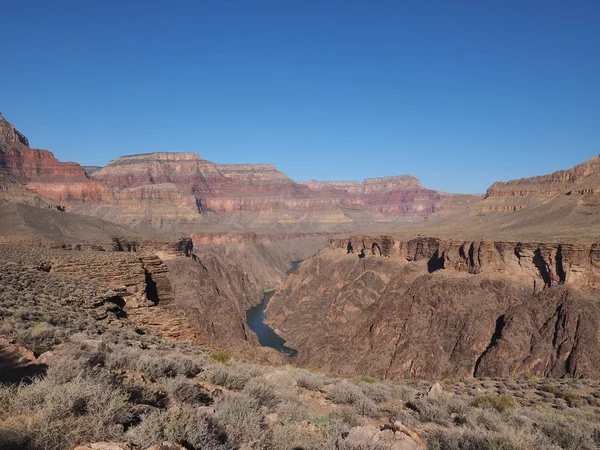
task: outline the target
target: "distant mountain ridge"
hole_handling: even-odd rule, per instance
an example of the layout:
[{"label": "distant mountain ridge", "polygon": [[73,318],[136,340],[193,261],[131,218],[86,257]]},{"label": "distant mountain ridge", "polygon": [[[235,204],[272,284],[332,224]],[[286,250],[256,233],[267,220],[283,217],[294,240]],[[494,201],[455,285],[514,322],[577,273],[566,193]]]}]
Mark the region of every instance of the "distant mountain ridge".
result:
[{"label": "distant mountain ridge", "polygon": [[50,151],[30,148],[26,137],[0,115],[0,180],[5,186],[0,195],[0,201],[59,204],[71,211],[141,228],[160,230],[198,231],[213,226],[228,229],[334,232],[391,227],[408,223],[437,224],[441,220],[448,229],[484,229],[487,223],[498,229],[508,226],[529,226],[536,220],[523,213],[496,220],[499,214],[512,214],[532,208],[543,208],[539,215],[558,207],[563,214],[550,213],[550,222],[570,217],[569,226],[596,212],[600,187],[600,157],[595,157],[571,169],[525,179],[493,183],[484,197],[477,195],[456,195],[425,188],[412,174],[366,179],[362,181],[319,181],[295,182],[271,164],[219,164],[206,160],[192,152],[161,152],[122,156],[101,167],[59,162]]}]

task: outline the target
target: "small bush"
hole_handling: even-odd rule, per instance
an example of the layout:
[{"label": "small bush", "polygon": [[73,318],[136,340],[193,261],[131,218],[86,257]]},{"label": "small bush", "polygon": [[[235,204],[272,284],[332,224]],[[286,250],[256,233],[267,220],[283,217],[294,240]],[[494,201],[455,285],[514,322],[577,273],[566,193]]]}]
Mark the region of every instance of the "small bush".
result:
[{"label": "small bush", "polygon": [[483,407],[491,407],[502,413],[515,406],[516,404],[514,397],[510,396],[478,396],[471,401],[471,406],[480,408]]},{"label": "small bush", "polygon": [[250,378],[250,376],[237,370],[233,370],[227,367],[220,367],[210,372],[210,380],[215,384],[226,387],[226,388],[235,390],[239,390],[243,389]]},{"label": "small bush", "polygon": [[354,384],[344,380],[329,387],[328,386],[327,397],[335,403],[347,404],[353,406],[360,415],[367,416],[376,416],[378,412],[377,405],[363,393],[362,389]]},{"label": "small bush", "polygon": [[279,401],[278,397],[274,388],[266,381],[258,376],[248,381],[245,386],[243,392],[254,398],[262,405],[269,407],[275,406]]},{"label": "small bush", "polygon": [[360,382],[358,386],[359,386],[364,394],[369,398],[376,403],[380,403],[389,401],[393,398],[393,394],[391,389],[387,386],[379,383],[375,384],[371,384],[370,382]]},{"label": "small bush", "polygon": [[[122,432],[121,419],[127,415],[127,396],[123,391],[111,385],[101,378],[89,378],[89,374],[77,377],[63,384],[57,384],[51,377],[36,380],[30,385],[20,387],[9,403],[7,413],[14,417],[22,416],[27,417],[19,431],[32,448],[46,450],[61,448],[71,448],[80,443],[120,439]],[[0,436],[4,433],[0,428]]]},{"label": "small bush", "polygon": [[225,364],[230,360],[230,357],[226,352],[222,351],[218,351],[211,354],[210,357],[216,361]]},{"label": "small bush", "polygon": [[564,392],[560,394],[560,398],[561,398],[566,401],[567,405],[570,407],[577,407],[582,406],[588,401],[575,393],[571,392]]},{"label": "small bush", "polygon": [[302,372],[297,379],[297,385],[303,388],[314,391],[318,391],[322,389],[326,384],[330,383],[330,379],[325,376],[308,372]]},{"label": "small bush", "polygon": [[144,418],[141,423],[127,432],[127,438],[143,448],[165,441],[173,442],[195,450],[225,450],[231,448],[226,445],[226,436],[224,431],[208,417],[195,408],[188,405],[180,405],[173,408],[169,408],[166,412],[154,411]]},{"label": "small bush", "polygon": [[373,377],[369,376],[363,376],[359,381],[372,384],[377,382],[377,379]]},{"label": "small bush", "polygon": [[275,426],[272,431],[269,446],[268,448],[273,450],[313,448],[320,443],[321,443],[324,437],[322,433],[316,433],[295,425]]},{"label": "small bush", "polygon": [[468,411],[468,406],[461,399],[450,396],[437,399],[425,397],[407,402],[406,406],[418,413],[418,419],[423,422],[431,422],[446,426],[451,426],[450,417],[451,413],[462,414]]},{"label": "small bush", "polygon": [[181,403],[198,404],[209,404],[213,401],[207,391],[199,385],[190,383],[185,377],[180,375],[174,378],[162,378],[158,383],[162,390],[166,392],[168,397],[171,402],[174,401]]},{"label": "small bush", "polygon": [[428,450],[519,450],[522,448],[511,441],[510,437],[506,436],[501,436],[481,430],[472,430],[460,432],[448,430],[438,429],[428,434],[426,440]]},{"label": "small bush", "polygon": [[231,394],[224,397],[220,402],[215,405],[217,422],[226,429],[229,440],[234,446],[238,446],[244,443],[253,443],[256,445],[261,442],[263,417],[259,410],[260,406],[257,400],[245,394]]}]

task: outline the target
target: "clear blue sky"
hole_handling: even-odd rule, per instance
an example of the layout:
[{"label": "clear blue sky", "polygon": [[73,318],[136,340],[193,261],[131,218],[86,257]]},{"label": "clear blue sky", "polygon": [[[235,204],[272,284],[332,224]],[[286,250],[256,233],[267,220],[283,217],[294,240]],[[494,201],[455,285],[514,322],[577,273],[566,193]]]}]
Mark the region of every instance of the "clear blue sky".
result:
[{"label": "clear blue sky", "polygon": [[0,111],[29,137],[32,146],[52,150],[59,159],[100,166],[120,155],[156,151],[197,151],[202,157],[220,163],[272,163],[295,180],[353,179],[411,173],[429,187],[453,192],[482,192],[494,181],[534,175],[569,167],[600,153],[600,0],[554,0],[397,0],[145,1],[6,1],[0,10],[3,62],[0,72]]}]

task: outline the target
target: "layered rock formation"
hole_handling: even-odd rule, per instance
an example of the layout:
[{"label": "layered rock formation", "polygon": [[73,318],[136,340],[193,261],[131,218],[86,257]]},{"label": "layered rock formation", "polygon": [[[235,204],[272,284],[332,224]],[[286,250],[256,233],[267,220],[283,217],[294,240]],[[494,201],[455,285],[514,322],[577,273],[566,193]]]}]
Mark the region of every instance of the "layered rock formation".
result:
[{"label": "layered rock formation", "polygon": [[59,162],[50,151],[29,148],[27,139],[0,115],[0,185],[6,186],[26,184],[42,196],[60,203],[95,201],[101,201],[109,199],[109,192],[104,184],[88,178],[83,168],[78,164],[70,162]]},{"label": "layered rock formation", "polygon": [[[296,183],[270,165],[258,164],[232,165],[219,165],[203,159],[193,153],[155,153],[122,157],[109,163],[105,168],[93,172],[93,177],[106,183],[117,196],[117,202],[124,191],[145,186],[174,186],[189,207],[188,212],[201,214],[208,222],[234,224],[241,227],[298,230],[322,230],[349,229],[381,222],[387,223],[413,217],[422,217],[435,211],[446,195],[424,188],[417,179],[409,175],[365,180],[361,183],[353,182],[318,182]],[[81,212],[115,220],[127,220],[87,206]],[[130,205],[129,211],[145,209],[144,199],[138,199],[138,206]]]},{"label": "layered rock formation", "polygon": [[349,374],[367,374],[384,378],[417,377],[479,376],[483,375],[506,376],[522,373],[550,376],[596,377],[600,375],[600,340],[596,331],[600,325],[600,307],[596,301],[600,292],[600,244],[543,244],[491,241],[468,242],[421,238],[406,241],[387,236],[358,236],[351,238],[355,251],[364,247],[369,255],[362,259],[347,253],[348,239],[332,239],[327,249],[302,264],[298,273],[291,276],[271,301],[267,310],[268,320],[298,353],[302,363]]},{"label": "layered rock formation", "polygon": [[567,170],[558,171],[551,174],[513,180],[506,182],[496,182],[487,190],[485,199],[479,206],[480,211],[514,211],[538,204],[550,198],[561,195],[586,195],[597,194],[600,187],[600,156],[596,156],[585,162]]},{"label": "layered rock formation", "polygon": [[449,195],[424,188],[417,179],[409,175],[368,179],[361,182],[295,182],[269,164],[217,164],[203,159],[195,153],[153,153],[125,156],[110,162],[104,168],[59,162],[49,151],[29,149],[27,139],[0,117],[0,177],[4,173],[0,198],[41,205],[34,193],[66,206],[71,211],[133,226],[140,229],[197,231],[211,224],[234,228],[297,231],[340,231],[423,218],[439,209]]}]

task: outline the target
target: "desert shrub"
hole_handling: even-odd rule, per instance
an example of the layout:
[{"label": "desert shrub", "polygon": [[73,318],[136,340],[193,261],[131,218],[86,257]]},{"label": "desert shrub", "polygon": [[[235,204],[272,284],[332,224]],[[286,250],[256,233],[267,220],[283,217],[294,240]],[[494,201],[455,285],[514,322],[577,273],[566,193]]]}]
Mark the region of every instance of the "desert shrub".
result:
[{"label": "desert shrub", "polygon": [[140,371],[141,372],[148,375],[151,379],[155,380],[162,377],[174,377],[178,375],[178,368],[176,363],[170,358],[163,358],[148,354],[143,353],[137,362],[137,366]]},{"label": "desert shrub", "polygon": [[226,436],[224,431],[207,416],[196,408],[189,405],[179,405],[163,412],[159,411],[153,411],[144,418],[140,424],[127,431],[126,438],[143,448],[165,441],[173,442],[195,450],[223,450],[231,448],[226,444]]},{"label": "desert shrub", "polygon": [[490,407],[495,409],[499,412],[504,412],[516,405],[515,397],[509,396],[476,396],[471,402],[471,406],[480,408],[485,407]]},{"label": "desert shrub", "polygon": [[541,387],[542,391],[550,393],[556,395],[560,393],[560,391],[559,387],[556,386],[551,384],[546,384]]},{"label": "desert shrub", "polygon": [[310,415],[308,409],[298,401],[285,400],[278,403],[276,407],[276,411],[279,416],[283,421],[288,422],[297,422],[309,419]]},{"label": "desert shrub", "polygon": [[240,371],[230,367],[219,367],[210,371],[210,380],[215,384],[226,387],[226,388],[236,390],[241,390],[251,378],[249,374]]},{"label": "desert shrub", "polygon": [[465,413],[468,408],[465,402],[460,399],[453,396],[445,396],[439,399],[426,397],[421,398],[407,402],[406,406],[418,413],[418,419],[423,422],[431,422],[446,426],[450,426],[450,416],[452,413],[461,414]]},{"label": "desert shrub", "polygon": [[297,380],[297,385],[306,389],[314,391],[318,391],[322,389],[325,385],[331,382],[330,378],[326,377],[326,376],[313,373],[307,371],[303,371],[298,375]]},{"label": "desert shrub", "polygon": [[197,404],[209,404],[212,402],[211,398],[205,390],[199,385],[190,383],[184,376],[179,375],[172,378],[163,378],[157,381],[162,391],[166,392],[169,401],[174,401],[182,403]]},{"label": "desert shrub", "polygon": [[358,385],[366,396],[376,403],[380,403],[390,401],[393,397],[393,393],[391,389],[387,386],[379,383],[364,382],[360,382]]},{"label": "desert shrub", "polygon": [[328,398],[335,403],[338,403],[350,405],[354,407],[357,413],[363,416],[376,416],[378,412],[378,408],[374,401],[369,398],[365,395],[360,387],[345,380],[330,386],[328,386],[327,393]]},{"label": "desert shrub", "polygon": [[269,445],[267,448],[273,450],[305,448],[313,448],[324,440],[324,436],[322,433],[314,432],[296,425],[275,426],[271,431],[271,435]]},{"label": "desert shrub", "polygon": [[50,350],[56,345],[60,343],[65,337],[65,333],[64,331],[45,322],[39,322],[31,327],[18,332],[15,337],[15,341],[17,344],[29,349],[37,355]]},{"label": "desert shrub", "polygon": [[344,426],[351,428],[362,424],[362,418],[359,416],[354,408],[350,406],[343,406],[336,409],[326,416],[330,426],[335,423],[337,428]]},{"label": "desert shrub", "polygon": [[373,377],[369,376],[364,376],[360,378],[359,381],[372,384],[377,382],[377,379]]},{"label": "desert shrub", "polygon": [[506,436],[499,436],[482,430],[472,431],[471,430],[458,432],[453,430],[438,429],[429,433],[426,438],[427,448],[431,450],[518,450],[522,448],[511,441],[510,437]]},{"label": "desert shrub", "polygon": [[551,413],[537,413],[534,426],[549,439],[550,442],[564,449],[575,450],[575,449],[588,450],[596,449],[595,434],[597,431],[594,426],[582,420],[569,420],[559,415]]},{"label": "desert shrub", "polygon": [[225,364],[230,360],[230,356],[224,351],[219,351],[213,352],[210,356],[211,358],[220,363]]},{"label": "desert shrub", "polygon": [[22,427],[20,431],[26,438],[27,444],[30,448],[41,449],[71,448],[80,443],[119,439],[122,434],[121,418],[127,413],[127,398],[123,391],[111,385],[101,378],[88,378],[84,376],[79,376],[63,384],[58,384],[50,377],[43,379],[36,379],[31,385],[21,385],[15,395],[10,400],[8,407],[8,414],[13,417],[25,416],[29,420],[22,420]]},{"label": "desert shrub", "polygon": [[273,386],[261,377],[256,377],[249,380],[244,387],[243,392],[254,398],[262,405],[269,407],[275,406],[279,401],[278,396]]},{"label": "desert shrub", "polygon": [[563,392],[560,394],[560,398],[562,398],[566,402],[569,407],[577,407],[582,406],[588,401],[584,398],[583,398],[579,395],[573,392],[567,391],[568,392]]},{"label": "desert shrub", "polygon": [[245,442],[257,444],[261,442],[263,417],[259,410],[260,406],[257,400],[245,394],[231,394],[227,395],[215,405],[217,423],[221,426],[225,428],[229,440],[234,446],[238,446]]}]

